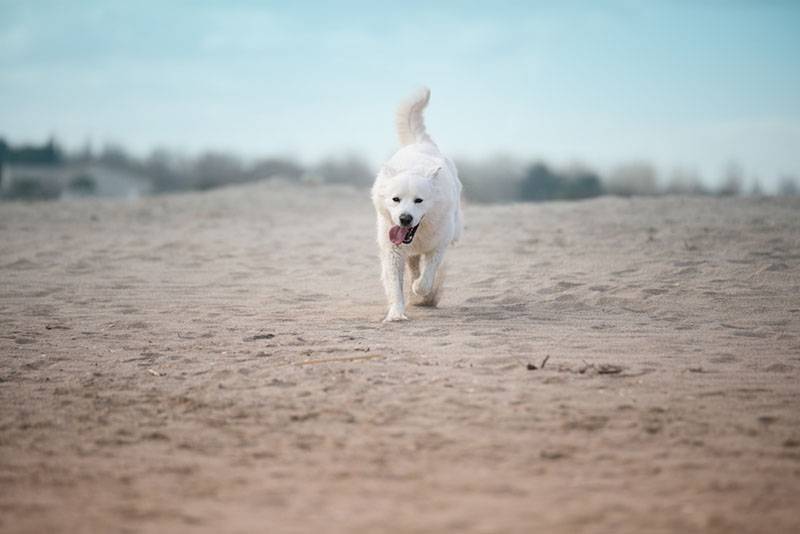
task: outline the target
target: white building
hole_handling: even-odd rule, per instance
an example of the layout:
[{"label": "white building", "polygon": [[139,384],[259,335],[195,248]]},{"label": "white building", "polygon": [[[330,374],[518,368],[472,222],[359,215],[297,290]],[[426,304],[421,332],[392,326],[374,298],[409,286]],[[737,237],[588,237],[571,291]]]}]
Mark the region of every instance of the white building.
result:
[{"label": "white building", "polygon": [[147,176],[95,163],[40,164],[4,163],[0,169],[0,196],[7,198],[71,198],[87,196],[126,198],[137,198],[152,192],[152,184]]}]

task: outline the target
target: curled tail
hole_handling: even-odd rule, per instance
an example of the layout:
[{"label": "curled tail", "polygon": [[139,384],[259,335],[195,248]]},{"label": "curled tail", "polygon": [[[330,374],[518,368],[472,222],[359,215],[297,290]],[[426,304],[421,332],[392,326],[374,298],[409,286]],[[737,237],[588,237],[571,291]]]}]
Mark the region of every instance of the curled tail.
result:
[{"label": "curled tail", "polygon": [[395,124],[399,141],[401,146],[431,140],[426,131],[423,114],[424,109],[427,107],[430,97],[430,89],[423,87],[416,93],[398,107],[395,117]]}]

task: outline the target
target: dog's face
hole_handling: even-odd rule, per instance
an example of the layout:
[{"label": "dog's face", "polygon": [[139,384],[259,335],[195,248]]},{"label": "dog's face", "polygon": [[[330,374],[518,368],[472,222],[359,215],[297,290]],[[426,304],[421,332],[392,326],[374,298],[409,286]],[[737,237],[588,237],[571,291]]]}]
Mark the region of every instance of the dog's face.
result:
[{"label": "dog's face", "polygon": [[442,167],[438,166],[431,169],[396,172],[386,167],[382,168],[378,178],[378,194],[376,200],[389,216],[393,226],[390,231],[390,240],[397,245],[411,243],[417,228],[427,212],[435,205],[434,190],[434,180]]}]

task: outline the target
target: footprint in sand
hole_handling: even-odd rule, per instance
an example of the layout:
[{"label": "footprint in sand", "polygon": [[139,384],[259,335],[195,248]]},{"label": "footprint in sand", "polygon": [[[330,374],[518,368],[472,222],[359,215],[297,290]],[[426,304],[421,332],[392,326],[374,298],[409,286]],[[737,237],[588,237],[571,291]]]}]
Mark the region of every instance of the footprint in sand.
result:
[{"label": "footprint in sand", "polygon": [[739,361],[739,358],[731,354],[726,353],[720,355],[709,358],[709,362],[712,363],[718,364],[733,363]]},{"label": "footprint in sand", "polygon": [[587,288],[591,291],[600,292],[605,292],[613,288],[609,285],[594,285]]},{"label": "footprint in sand", "polygon": [[646,294],[647,296],[660,295],[668,292],[668,290],[667,289],[655,288],[647,288],[642,290],[642,293]]},{"label": "footprint in sand", "polygon": [[40,268],[42,266],[38,264],[25,258],[22,258],[15,261],[0,266],[3,269],[23,271]]},{"label": "footprint in sand", "polygon": [[538,290],[537,293],[544,295],[550,294],[559,293],[584,285],[583,283],[570,282],[566,281],[560,281],[554,286],[549,287]]},{"label": "footprint in sand", "polygon": [[498,279],[496,276],[491,276],[473,284],[471,284],[475,287],[483,288],[485,287],[489,287],[493,286]]}]

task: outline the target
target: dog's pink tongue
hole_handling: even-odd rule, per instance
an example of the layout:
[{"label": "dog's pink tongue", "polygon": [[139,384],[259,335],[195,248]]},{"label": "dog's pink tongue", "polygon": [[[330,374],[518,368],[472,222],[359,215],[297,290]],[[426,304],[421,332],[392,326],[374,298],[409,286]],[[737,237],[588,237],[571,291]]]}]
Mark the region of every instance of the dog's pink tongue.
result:
[{"label": "dog's pink tongue", "polygon": [[402,244],[410,228],[406,227],[397,226],[393,226],[389,232],[389,236],[390,240],[393,244],[398,245]]}]

